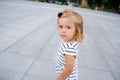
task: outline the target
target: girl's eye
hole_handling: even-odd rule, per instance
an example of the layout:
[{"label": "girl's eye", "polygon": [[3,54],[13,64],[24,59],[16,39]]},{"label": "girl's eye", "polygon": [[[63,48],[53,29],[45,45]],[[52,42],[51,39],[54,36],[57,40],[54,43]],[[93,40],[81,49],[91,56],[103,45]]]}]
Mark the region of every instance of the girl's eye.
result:
[{"label": "girl's eye", "polygon": [[63,28],[63,26],[58,26],[58,28]]},{"label": "girl's eye", "polygon": [[69,29],[71,29],[71,27],[69,26],[66,27]]}]

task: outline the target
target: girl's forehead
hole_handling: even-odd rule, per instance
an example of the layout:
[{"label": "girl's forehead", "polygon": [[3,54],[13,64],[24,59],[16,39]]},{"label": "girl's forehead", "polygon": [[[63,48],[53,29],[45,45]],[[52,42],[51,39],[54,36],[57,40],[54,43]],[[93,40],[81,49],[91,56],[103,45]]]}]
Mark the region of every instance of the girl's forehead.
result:
[{"label": "girl's forehead", "polygon": [[73,23],[73,20],[71,18],[67,17],[62,17],[57,21],[61,22],[60,21],[64,22],[68,22]]},{"label": "girl's forehead", "polygon": [[68,18],[60,18],[58,22],[58,25],[68,26],[75,27],[74,23],[73,23],[72,19]]}]

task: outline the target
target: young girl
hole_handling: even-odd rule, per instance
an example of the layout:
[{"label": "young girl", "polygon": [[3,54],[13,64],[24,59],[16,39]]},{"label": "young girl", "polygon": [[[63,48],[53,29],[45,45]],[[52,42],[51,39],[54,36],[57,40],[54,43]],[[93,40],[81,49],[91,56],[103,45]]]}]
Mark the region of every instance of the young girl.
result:
[{"label": "young girl", "polygon": [[56,58],[55,65],[56,72],[58,73],[57,79],[55,80],[78,80],[79,76],[78,77],[79,73],[77,63],[78,47],[78,42],[82,42],[83,36],[83,21],[81,16],[77,13],[72,10],[67,9],[65,10],[64,11],[59,13],[58,16],[58,32],[63,41],[61,44],[61,45]]}]

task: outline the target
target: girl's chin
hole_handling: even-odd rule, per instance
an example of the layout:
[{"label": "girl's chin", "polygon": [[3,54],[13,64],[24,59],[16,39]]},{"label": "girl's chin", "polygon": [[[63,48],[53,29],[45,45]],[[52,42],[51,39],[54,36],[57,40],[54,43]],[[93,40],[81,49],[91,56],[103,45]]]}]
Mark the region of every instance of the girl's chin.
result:
[{"label": "girl's chin", "polygon": [[70,40],[65,37],[62,37],[62,40],[65,42],[73,42],[73,40],[71,38]]},{"label": "girl's chin", "polygon": [[64,42],[72,42],[69,40],[63,39]]},{"label": "girl's chin", "polygon": [[73,40],[61,39],[65,42],[76,42]]},{"label": "girl's chin", "polygon": [[68,40],[62,38],[62,39],[64,42],[68,42]]}]

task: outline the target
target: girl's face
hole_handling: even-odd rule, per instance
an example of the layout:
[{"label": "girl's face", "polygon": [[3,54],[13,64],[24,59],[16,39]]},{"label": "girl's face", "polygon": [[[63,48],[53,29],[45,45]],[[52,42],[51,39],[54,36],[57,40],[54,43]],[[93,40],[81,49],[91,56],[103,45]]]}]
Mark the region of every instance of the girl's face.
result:
[{"label": "girl's face", "polygon": [[58,22],[58,32],[61,37],[62,38],[64,42],[70,42],[74,41],[75,31],[75,25],[74,25],[72,20],[69,18],[60,18]]}]

